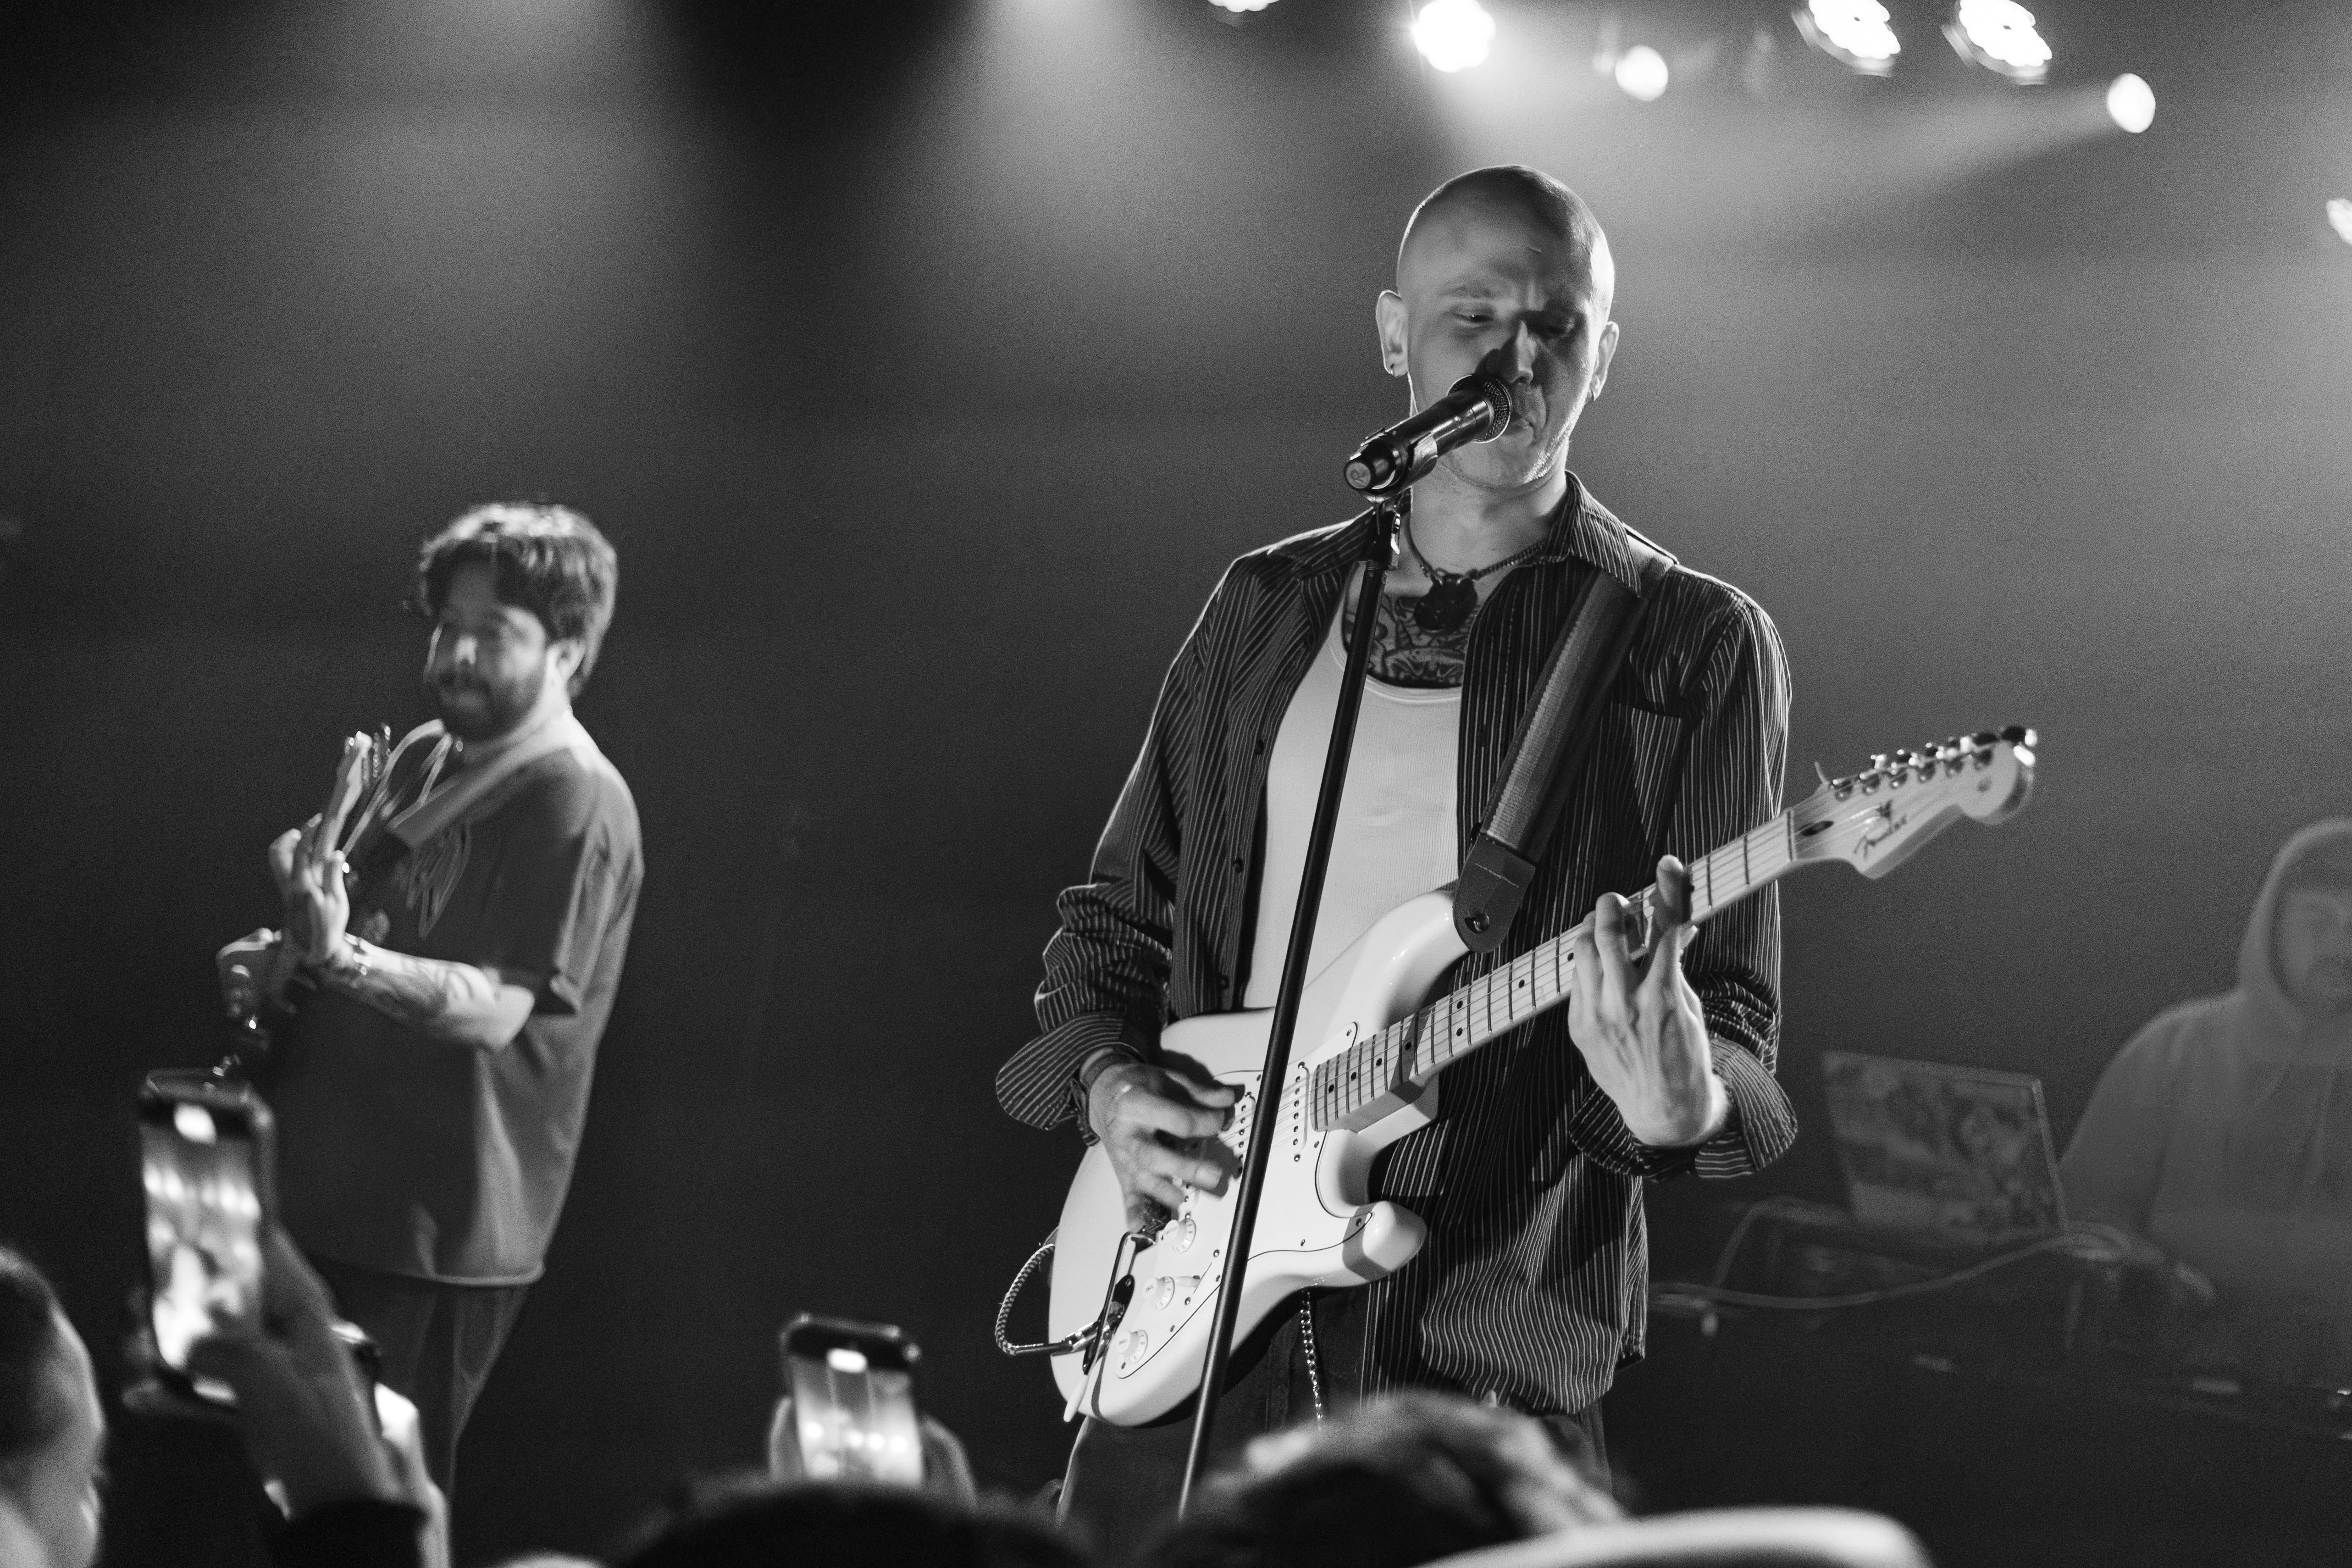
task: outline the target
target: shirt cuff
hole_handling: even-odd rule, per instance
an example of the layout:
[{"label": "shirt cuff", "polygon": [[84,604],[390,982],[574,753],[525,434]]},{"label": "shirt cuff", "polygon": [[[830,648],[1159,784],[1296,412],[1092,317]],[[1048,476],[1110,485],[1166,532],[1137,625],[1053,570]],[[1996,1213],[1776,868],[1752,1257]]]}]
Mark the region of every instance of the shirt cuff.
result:
[{"label": "shirt cuff", "polygon": [[1757,1173],[1777,1161],[1793,1145],[1798,1129],[1792,1105],[1772,1072],[1748,1048],[1718,1039],[1711,1040],[1713,1068],[1725,1086],[1730,1108],[1723,1127],[1693,1151],[1692,1167],[1701,1177],[1731,1177]]},{"label": "shirt cuff", "polygon": [[1092,1126],[1088,1110],[1092,1083],[1112,1066],[1123,1063],[1141,1063],[1141,1056],[1123,1042],[1097,1046],[1081,1059],[1071,1079],[1072,1107],[1083,1141],[1090,1145],[1099,1140]]},{"label": "shirt cuff", "polygon": [[1601,1167],[1626,1177],[1661,1181],[1695,1169],[1703,1176],[1726,1177],[1754,1173],[1778,1159],[1794,1142],[1796,1124],[1793,1111],[1780,1086],[1761,1061],[1746,1047],[1711,1037],[1711,1067],[1725,1088],[1729,1109],[1723,1126],[1700,1144],[1661,1147],[1639,1142],[1627,1129],[1614,1102],[1595,1084],[1570,1111],[1567,1129],[1580,1150]]},{"label": "shirt cuff", "polygon": [[1072,1018],[1024,1046],[998,1073],[995,1087],[1000,1105],[1015,1119],[1040,1128],[1051,1128],[1076,1117],[1082,1123],[1075,1074],[1087,1058],[1105,1047],[1124,1050],[1141,1062],[1151,1059],[1154,1044],[1133,1021],[1114,1013],[1093,1013]]}]

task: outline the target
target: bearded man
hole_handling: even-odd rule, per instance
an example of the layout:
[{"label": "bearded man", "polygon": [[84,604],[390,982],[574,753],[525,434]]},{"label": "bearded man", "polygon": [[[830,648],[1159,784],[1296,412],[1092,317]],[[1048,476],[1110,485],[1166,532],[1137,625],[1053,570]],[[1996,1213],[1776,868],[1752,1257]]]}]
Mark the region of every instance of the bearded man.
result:
[{"label": "bearded man", "polygon": [[[1559,823],[1505,943],[1464,961],[1442,988],[1492,972],[1592,912],[1596,929],[1577,945],[1570,1000],[1446,1071],[1435,1122],[1391,1145],[1372,1169],[1372,1195],[1404,1200],[1430,1226],[1424,1248],[1399,1271],[1360,1289],[1312,1292],[1238,1347],[1213,1444],[1231,1456],[1254,1434],[1365,1395],[1413,1387],[1454,1392],[1541,1417],[1562,1446],[1598,1468],[1604,1458],[1599,1405],[1618,1365],[1640,1356],[1646,1301],[1642,1184],[1685,1171],[1731,1176],[1763,1167],[1793,1140],[1794,1118],[1772,1075],[1779,1026],[1779,905],[1769,889],[1691,929],[1683,860],[1745,833],[1779,812],[1789,701],[1784,656],[1769,618],[1738,589],[1675,564],[1644,589],[1636,540],[1565,468],[1570,431],[1606,381],[1619,341],[1609,244],[1586,204],[1549,174],[1514,165],[1473,171],[1439,187],[1413,213],[1374,317],[1381,363],[1423,407],[1475,369],[1511,383],[1516,417],[1498,439],[1457,449],[1418,483],[1373,632],[1372,661],[1308,967],[1320,970],[1397,902],[1452,879],[1476,832],[1572,603],[1592,573],[1608,573],[1645,601],[1580,775],[1563,782]],[[1278,984],[1339,673],[1362,522],[1306,533],[1244,557],[1227,572],[1166,678],[1149,733],[1083,884],[1065,891],[1036,1004],[1042,1033],[1004,1065],[997,1093],[1010,1114],[1042,1127],[1074,1118],[1105,1146],[1135,1223],[1226,1178],[1195,1143],[1221,1129],[1233,1096],[1160,1058],[1159,1032],[1171,1018],[1270,1005]],[[1065,1502],[1116,1555],[1173,1506],[1190,1426],[1189,1410],[1146,1427],[1086,1422],[1071,1458]],[[1664,926],[1645,966],[1629,956],[1622,897],[1657,877]]]},{"label": "bearded man", "polygon": [[467,512],[423,547],[415,600],[433,623],[423,679],[440,715],[403,740],[341,850],[315,820],[269,847],[287,920],[223,951],[220,965],[232,1009],[252,1005],[255,977],[299,967],[262,1087],[278,1118],[280,1216],[346,1313],[378,1342],[383,1382],[418,1405],[429,1470],[449,1490],[458,1436],[541,1263],[574,1168],[598,1046],[619,982],[642,874],[638,819],[628,788],[572,711],[610,623],[617,581],[616,553],[587,519],[559,505],[490,504]]}]

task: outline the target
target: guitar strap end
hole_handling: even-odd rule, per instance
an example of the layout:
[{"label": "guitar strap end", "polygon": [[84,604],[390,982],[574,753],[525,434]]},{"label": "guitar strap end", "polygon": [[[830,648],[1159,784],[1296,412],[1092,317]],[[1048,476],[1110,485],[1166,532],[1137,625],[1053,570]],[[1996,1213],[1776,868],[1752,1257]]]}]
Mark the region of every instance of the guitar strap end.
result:
[{"label": "guitar strap end", "polygon": [[1455,890],[1453,912],[1457,935],[1473,952],[1489,952],[1500,944],[1508,933],[1536,868],[1534,863],[1490,835],[1481,833],[1465,861]]}]

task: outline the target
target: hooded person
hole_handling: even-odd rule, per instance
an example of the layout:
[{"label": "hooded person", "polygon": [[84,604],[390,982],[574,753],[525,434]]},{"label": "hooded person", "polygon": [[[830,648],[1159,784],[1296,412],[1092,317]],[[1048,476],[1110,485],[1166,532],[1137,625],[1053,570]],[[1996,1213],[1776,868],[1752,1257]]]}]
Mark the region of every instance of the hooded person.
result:
[{"label": "hooded person", "polygon": [[2149,1023],[2107,1066],[2061,1165],[2070,1214],[2138,1235],[2212,1281],[2223,1307],[2227,1356],[2247,1373],[2268,1382],[2342,1384],[2352,1373],[2352,817],[2330,817],[2299,830],[2279,852],[2256,900],[2240,954],[2237,989],[2170,1007]]}]

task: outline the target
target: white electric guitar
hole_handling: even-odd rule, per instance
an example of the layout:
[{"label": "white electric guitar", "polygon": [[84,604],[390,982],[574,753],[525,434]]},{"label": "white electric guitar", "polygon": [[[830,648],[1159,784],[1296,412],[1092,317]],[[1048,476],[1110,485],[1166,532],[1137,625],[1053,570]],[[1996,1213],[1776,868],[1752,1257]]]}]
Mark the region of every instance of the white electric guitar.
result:
[{"label": "white electric guitar", "polygon": [[[1392,1202],[1370,1202],[1367,1176],[1374,1154],[1433,1118],[1439,1072],[1452,1063],[1567,998],[1575,930],[1559,934],[1490,973],[1424,1004],[1429,987],[1466,951],[1453,928],[1451,891],[1440,889],[1398,905],[1310,981],[1303,994],[1291,1068],[1273,1113],[1279,1116],[1238,1311],[1237,1340],[1300,1289],[1365,1285],[1404,1266],[1423,1246],[1424,1222]],[[1083,1349],[1052,1357],[1067,1410],[1129,1426],[1152,1420],[1183,1402],[1199,1384],[1216,1290],[1226,1276],[1235,1181],[1220,1195],[1195,1190],[1153,1237],[1128,1237],[1121,1187],[1100,1147],[1087,1151],[1061,1212],[1051,1279],[1049,1332]],[[1701,920],[1807,862],[1843,862],[1875,879],[1961,816],[1991,825],[2012,816],[2028,799],[2033,774],[2032,731],[2015,728],[1879,757],[1860,776],[1826,781],[1807,799],[1691,865],[1693,918]],[[1264,1099],[1257,1091],[1273,1015],[1264,1010],[1197,1016],[1174,1023],[1161,1035],[1161,1054],[1241,1091],[1223,1140],[1238,1160]],[[1628,942],[1647,948],[1655,888],[1632,900]]]}]

